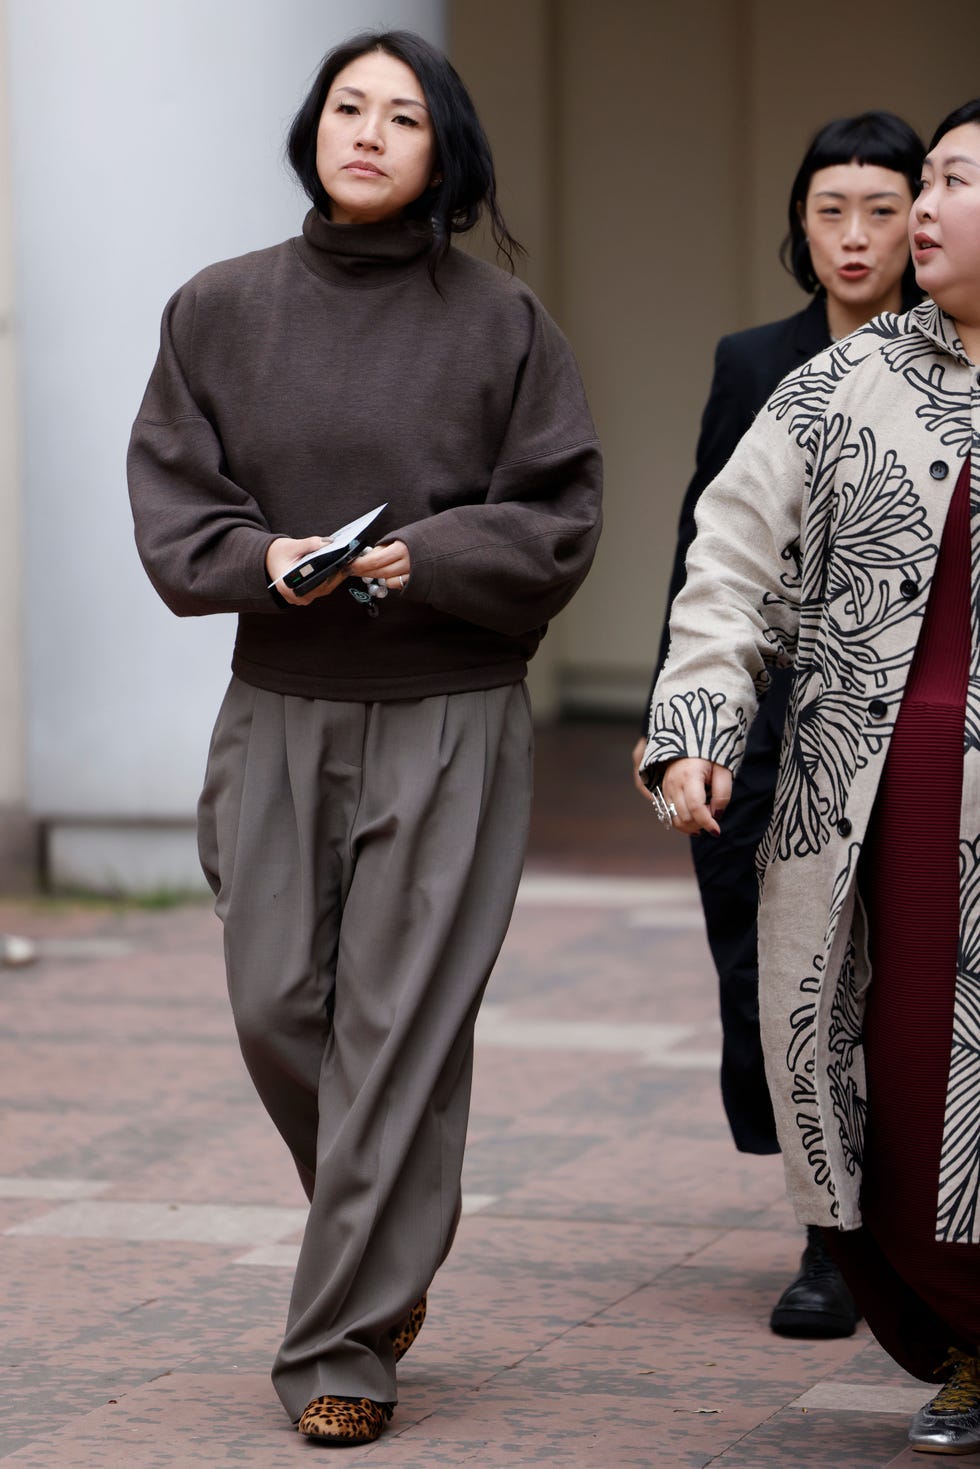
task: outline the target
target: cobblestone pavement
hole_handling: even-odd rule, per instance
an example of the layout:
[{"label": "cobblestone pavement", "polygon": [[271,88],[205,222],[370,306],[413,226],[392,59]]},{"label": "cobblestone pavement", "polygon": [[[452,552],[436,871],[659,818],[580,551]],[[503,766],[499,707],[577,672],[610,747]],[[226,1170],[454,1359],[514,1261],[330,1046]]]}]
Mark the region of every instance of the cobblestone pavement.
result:
[{"label": "cobblestone pavement", "polygon": [[[343,1459],[405,1469],[460,1465],[760,1469],[865,1469],[923,1462],[904,1446],[908,1415],[931,1394],[892,1365],[863,1328],[845,1342],[796,1343],[772,1337],[766,1325],[772,1302],[794,1272],[803,1241],[784,1201],[779,1159],[739,1157],[729,1141],[718,1097],[715,992],[694,890],[679,848],[655,848],[648,877],[530,867],[481,1021],[463,1219],[454,1251],[430,1290],[428,1322],[400,1369],[400,1404],[382,1440]],[[30,902],[0,905],[0,928],[35,936],[41,956],[31,967],[0,970],[0,1271],[3,1285],[0,1457],[19,1469],[273,1469],[325,1452],[299,1438],[282,1413],[267,1376],[283,1319],[305,1202],[282,1147],[253,1095],[238,1054],[224,991],[219,925],[204,903],[168,909]]]}]

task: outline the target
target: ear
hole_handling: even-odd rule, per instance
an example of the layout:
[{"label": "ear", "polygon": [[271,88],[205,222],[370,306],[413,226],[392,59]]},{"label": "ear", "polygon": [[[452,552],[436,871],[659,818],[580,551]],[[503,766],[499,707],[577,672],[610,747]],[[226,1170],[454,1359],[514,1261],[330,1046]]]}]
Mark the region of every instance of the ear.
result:
[{"label": "ear", "polygon": [[808,241],[808,237],[805,226],[805,209],[803,201],[798,200],[796,205],[797,215],[801,225],[804,238]]}]

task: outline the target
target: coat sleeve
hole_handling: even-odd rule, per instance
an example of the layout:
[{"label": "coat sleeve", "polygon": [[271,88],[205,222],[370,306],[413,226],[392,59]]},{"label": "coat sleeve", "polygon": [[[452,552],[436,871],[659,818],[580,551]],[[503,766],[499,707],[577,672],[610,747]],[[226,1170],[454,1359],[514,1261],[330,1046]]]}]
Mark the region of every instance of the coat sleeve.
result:
[{"label": "coat sleeve", "polygon": [[687,577],[671,611],[669,653],[653,690],[648,743],[641,766],[646,782],[656,783],[666,762],[685,756],[701,757],[737,770],[747,733],[773,665],[787,666],[794,659],[799,622],[799,568],[801,528],[808,461],[814,446],[801,440],[777,414],[764,411],[745,435],[721,473],[702,494],[695,514],[696,532],[687,560]]},{"label": "coat sleeve", "polygon": [[191,390],[183,364],[187,359],[194,326],[193,287],[185,287],[172,298],[164,312],[159,353],[131,435],[128,458],[128,479],[138,552],[153,585],[168,607],[180,617],[222,612],[276,612],[282,604],[268,592],[264,553],[274,538],[255,499],[229,476],[219,435]]},{"label": "coat sleeve", "polygon": [[753,408],[746,387],[746,375],[740,371],[735,341],[730,337],[723,337],[716,347],[713,375],[708,399],[703,413],[697,446],[695,470],[683,500],[679,520],[675,553],[669,584],[660,643],[645,707],[642,732],[647,735],[654,685],[668,656],[670,610],[676,597],[685,583],[687,558],[696,530],[695,513],[701,495],[726,465],[753,420]]},{"label": "coat sleeve", "polygon": [[598,442],[575,361],[567,341],[541,307],[532,314],[530,343],[517,378],[509,420],[483,503],[453,507],[387,534],[385,540],[403,539],[409,549],[412,569],[406,599],[427,602],[438,610],[504,634],[518,636],[544,625],[564,607],[582,582],[592,562],[601,527],[602,462]]}]

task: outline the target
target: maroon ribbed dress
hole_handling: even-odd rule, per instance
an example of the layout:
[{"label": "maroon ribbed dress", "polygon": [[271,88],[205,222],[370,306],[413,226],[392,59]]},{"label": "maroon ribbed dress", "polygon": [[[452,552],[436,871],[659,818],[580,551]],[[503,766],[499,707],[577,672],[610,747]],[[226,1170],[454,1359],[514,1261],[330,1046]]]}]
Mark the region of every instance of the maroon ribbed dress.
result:
[{"label": "maroon ribbed dress", "polygon": [[861,1203],[863,1228],[854,1235],[837,1235],[833,1249],[873,1331],[892,1354],[918,1376],[936,1376],[950,1345],[973,1351],[980,1342],[980,1246],[936,1243],[935,1234],[940,1153],[951,1046],[959,934],[959,838],[965,711],[971,636],[971,538],[968,458],[959,477],[951,503],[919,641],[896,722],[861,861],[859,885],[869,916],[872,975],[864,1028],[868,1109]]}]

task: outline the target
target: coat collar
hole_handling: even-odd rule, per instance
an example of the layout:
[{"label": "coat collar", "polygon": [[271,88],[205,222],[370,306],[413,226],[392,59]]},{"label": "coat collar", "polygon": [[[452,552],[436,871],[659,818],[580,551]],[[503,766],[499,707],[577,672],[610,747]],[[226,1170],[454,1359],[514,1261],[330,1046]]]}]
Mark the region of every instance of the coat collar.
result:
[{"label": "coat collar", "polygon": [[969,366],[970,361],[957,334],[953,319],[939,308],[932,300],[927,299],[908,313],[907,321],[910,329],[918,332],[927,338],[947,354]]}]

